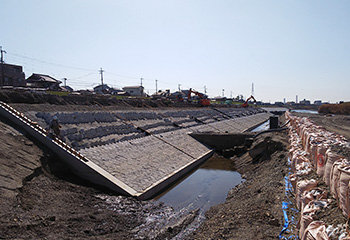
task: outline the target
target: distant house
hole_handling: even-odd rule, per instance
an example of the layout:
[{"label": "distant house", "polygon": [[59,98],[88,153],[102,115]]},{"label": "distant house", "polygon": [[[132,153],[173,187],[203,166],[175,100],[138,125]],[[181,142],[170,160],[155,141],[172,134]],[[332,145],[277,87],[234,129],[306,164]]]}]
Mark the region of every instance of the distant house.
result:
[{"label": "distant house", "polygon": [[171,96],[170,94],[169,99],[175,100],[178,101],[183,101],[187,95],[181,91],[177,91],[173,93],[171,93]]},{"label": "distant house", "polygon": [[111,93],[111,89],[108,85],[104,84],[103,85],[99,85],[93,88],[93,91],[99,94],[104,94]]},{"label": "distant house", "polygon": [[38,88],[40,88],[50,90],[61,90],[60,86],[58,85],[62,83],[62,82],[48,75],[42,74],[38,74],[34,73],[26,80],[27,84],[27,87]]},{"label": "distant house", "polygon": [[159,90],[157,90],[159,91],[152,94],[152,98],[161,98],[165,97],[166,98],[170,96],[170,89],[166,89],[165,91]]},{"label": "distant house", "polygon": [[283,106],[284,104],[284,103],[279,101],[274,103],[276,104],[274,105],[279,106]]},{"label": "distant house", "polygon": [[322,105],[322,101],[320,100],[315,100],[314,103],[314,105]]},{"label": "distant house", "polygon": [[68,86],[61,86],[62,91],[71,92],[75,91],[74,90],[74,89],[67,85]]},{"label": "distant house", "polygon": [[312,103],[308,100],[304,99],[305,100],[300,101],[299,104],[302,105],[309,105]]},{"label": "distant house", "polygon": [[110,88],[110,90],[111,94],[116,95],[128,95],[126,92],[120,89],[116,88]]},{"label": "distant house", "polygon": [[123,90],[127,93],[131,95],[129,96],[144,96],[144,87],[142,86],[125,86],[127,87],[123,87]]},{"label": "distant house", "polygon": [[22,66],[9,64],[2,63],[0,66],[0,86],[6,86],[21,87],[25,87],[26,85],[25,74],[23,70]]}]

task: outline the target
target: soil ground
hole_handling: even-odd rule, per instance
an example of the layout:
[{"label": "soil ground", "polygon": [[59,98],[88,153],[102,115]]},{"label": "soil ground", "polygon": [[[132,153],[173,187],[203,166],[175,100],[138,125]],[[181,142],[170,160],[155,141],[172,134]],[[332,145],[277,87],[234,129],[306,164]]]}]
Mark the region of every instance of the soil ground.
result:
[{"label": "soil ground", "polygon": [[[169,239],[174,237],[188,226],[196,215],[196,212],[188,213],[172,218],[174,214],[173,209],[153,201],[145,201],[141,202],[134,199],[115,195],[94,187],[74,175],[67,166],[61,164],[57,157],[39,143],[34,141],[3,119],[0,119],[0,166],[0,239]],[[247,181],[233,189],[229,192],[225,203],[212,207],[206,214],[207,218],[198,229],[190,233],[186,238],[191,239],[277,239],[283,227],[282,202],[285,198],[284,179],[288,172],[287,157],[287,132],[261,134],[250,148],[257,149],[264,149],[263,153],[253,158],[247,152],[243,151],[238,155],[231,158],[237,169]],[[336,120],[326,121],[323,115],[311,119],[339,133],[338,130],[349,139],[350,134],[348,117],[340,117]],[[330,224],[336,216],[338,222],[345,222],[338,210],[331,213],[325,213],[319,218]],[[45,104],[45,108],[79,109],[79,106],[54,106]],[[31,107],[23,103],[22,110]]]},{"label": "soil ground", "polygon": [[300,113],[292,113],[302,117],[307,117],[313,121],[318,125],[322,126],[329,131],[345,136],[349,141],[350,137],[350,115],[333,115],[329,114],[325,115],[314,114]]}]

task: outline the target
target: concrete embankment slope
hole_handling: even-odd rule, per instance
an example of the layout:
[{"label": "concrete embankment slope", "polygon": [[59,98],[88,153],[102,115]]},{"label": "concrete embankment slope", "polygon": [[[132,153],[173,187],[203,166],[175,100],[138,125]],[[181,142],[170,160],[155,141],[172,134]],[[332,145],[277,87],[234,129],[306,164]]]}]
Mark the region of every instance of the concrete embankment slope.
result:
[{"label": "concrete embankment slope", "polygon": [[[77,173],[95,183],[102,185],[107,182],[108,188],[112,184],[119,185],[114,190],[143,199],[149,198],[200,164],[212,155],[213,150],[193,139],[188,133],[194,131],[203,132],[234,133],[243,132],[267,120],[270,114],[258,109],[212,109],[152,110],[104,111],[82,112],[26,112],[27,116],[43,127],[47,126],[53,115],[59,116],[62,126],[62,135],[66,143],[79,152],[87,161],[76,160],[80,164],[74,164],[71,158],[68,162]],[[103,175],[103,179],[92,177],[97,173]],[[82,168],[81,164],[86,164]]]}]

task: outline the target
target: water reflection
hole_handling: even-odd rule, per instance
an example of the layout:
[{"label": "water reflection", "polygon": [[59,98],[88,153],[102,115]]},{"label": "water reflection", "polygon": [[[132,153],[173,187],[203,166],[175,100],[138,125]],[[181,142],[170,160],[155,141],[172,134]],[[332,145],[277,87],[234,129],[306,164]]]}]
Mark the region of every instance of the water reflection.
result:
[{"label": "water reflection", "polygon": [[318,114],[318,111],[312,110],[297,109],[293,109],[295,110],[291,110],[291,112],[303,113]]},{"label": "water reflection", "polygon": [[268,130],[270,127],[270,120],[268,120],[266,121],[254,129],[251,130],[251,132],[258,132]]},{"label": "water reflection", "polygon": [[202,213],[209,209],[212,205],[216,205],[224,202],[226,198],[228,191],[243,181],[239,173],[235,171],[233,162],[218,155],[215,155],[198,169],[184,179],[179,183],[155,199],[163,202],[177,210],[184,209],[191,210],[199,208]]}]

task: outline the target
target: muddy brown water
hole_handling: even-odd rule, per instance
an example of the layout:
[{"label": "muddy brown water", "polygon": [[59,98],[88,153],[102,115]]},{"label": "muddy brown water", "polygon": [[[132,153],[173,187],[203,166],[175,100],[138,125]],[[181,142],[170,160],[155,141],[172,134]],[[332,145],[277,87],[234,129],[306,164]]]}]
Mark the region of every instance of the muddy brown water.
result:
[{"label": "muddy brown water", "polygon": [[[231,160],[215,154],[197,169],[193,171],[180,180],[174,185],[169,188],[164,192],[154,198],[156,200],[162,202],[178,211],[200,209],[200,217],[204,217],[204,213],[212,206],[225,202],[228,192],[233,188],[244,181],[241,176],[236,170],[234,164]],[[269,120],[252,130],[252,132],[256,132],[266,130],[269,128]]]},{"label": "muddy brown water", "polygon": [[215,154],[214,156],[209,159],[199,168],[185,177],[166,191],[156,197],[155,200],[163,202],[178,211],[185,210],[183,209],[189,210],[200,209],[200,215],[204,215],[204,212],[212,206],[225,202],[226,197],[229,190],[244,181],[239,173],[235,171],[235,168],[233,162],[221,156]]},{"label": "muddy brown water", "polygon": [[[175,184],[171,186],[165,191],[154,198],[155,201],[163,202],[168,206],[172,207],[175,211],[175,216],[187,213],[193,210],[199,209],[198,215],[190,225],[177,234],[176,239],[181,239],[189,233],[195,230],[205,218],[205,212],[212,206],[225,202],[228,193],[231,189],[245,181],[238,172],[237,172],[233,161],[217,154],[215,154],[197,169],[193,171],[181,179]],[[267,130],[269,127],[269,120],[256,128],[251,132]]]}]

